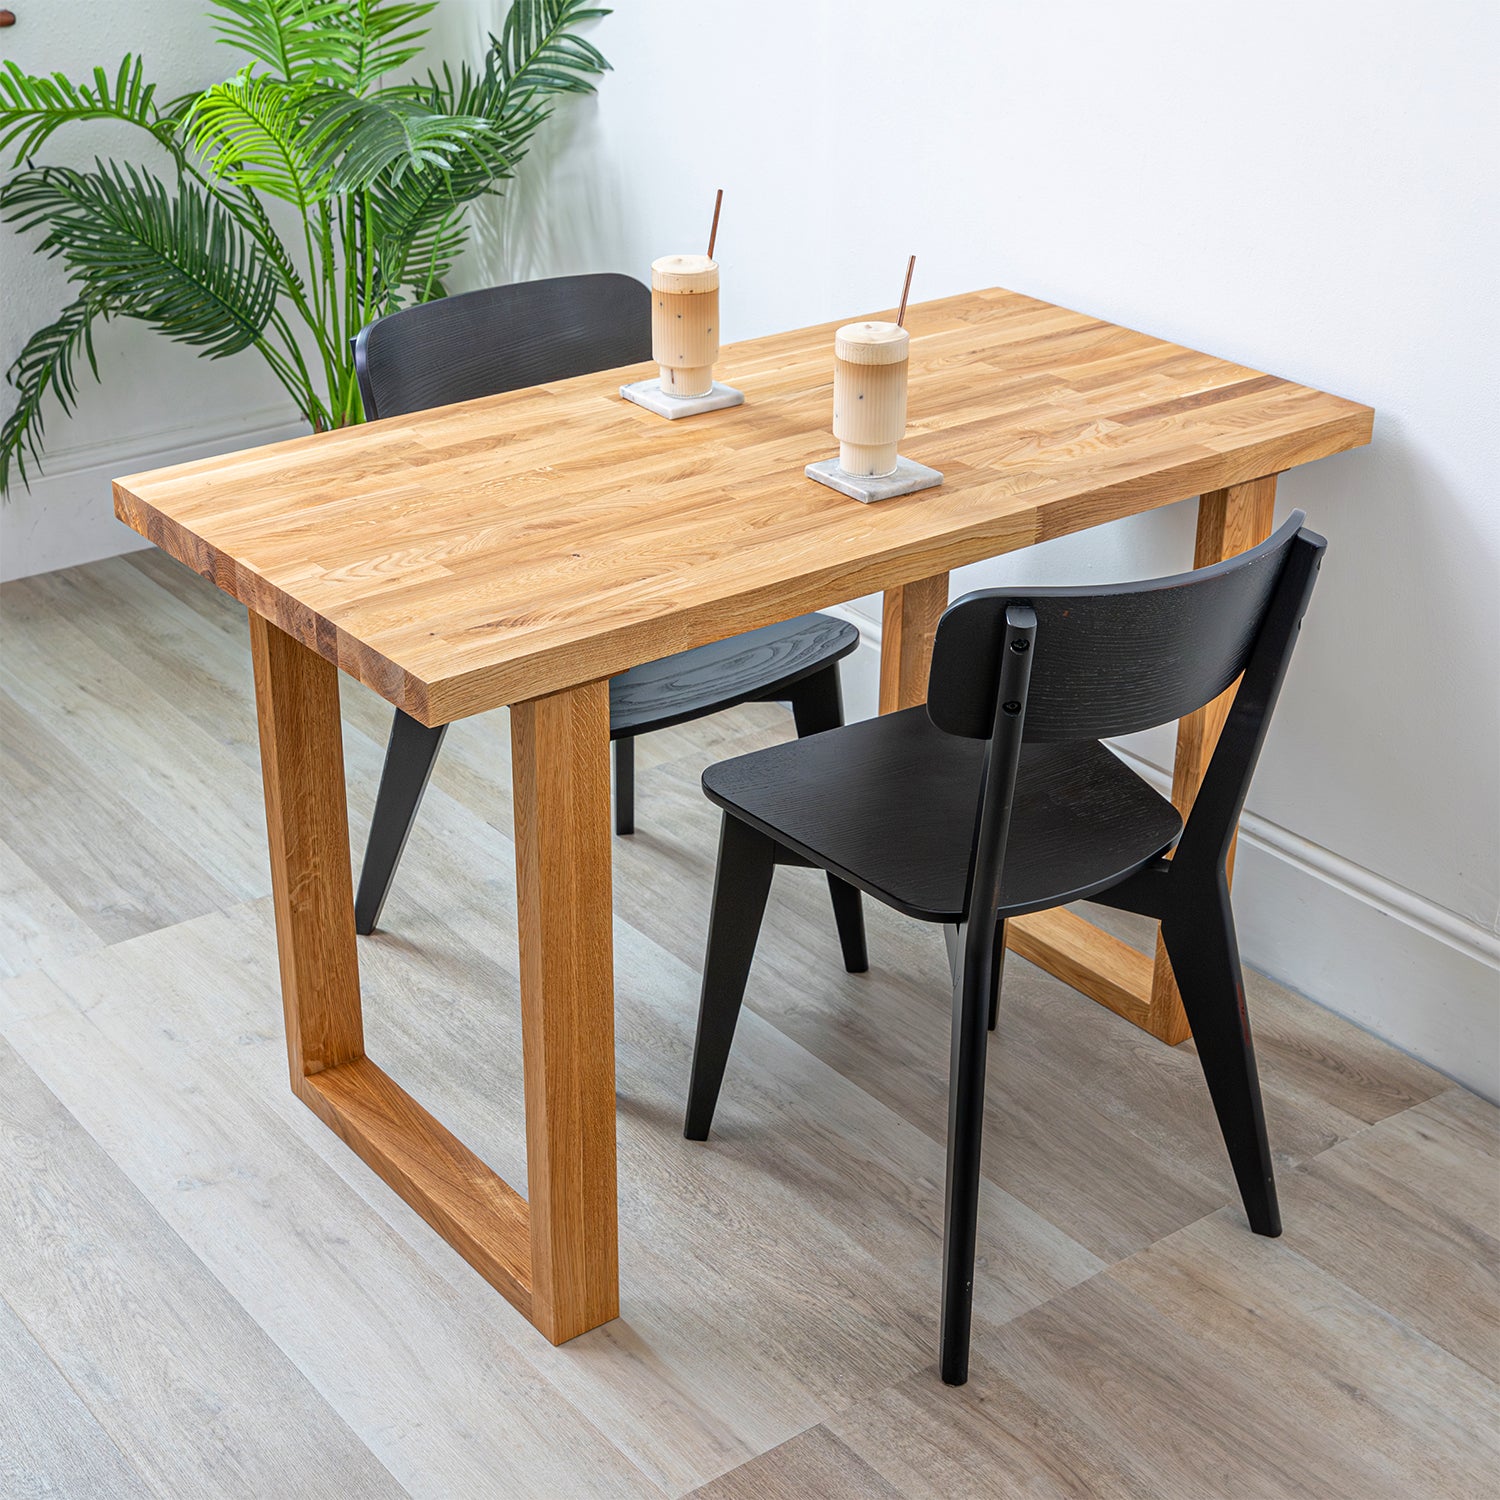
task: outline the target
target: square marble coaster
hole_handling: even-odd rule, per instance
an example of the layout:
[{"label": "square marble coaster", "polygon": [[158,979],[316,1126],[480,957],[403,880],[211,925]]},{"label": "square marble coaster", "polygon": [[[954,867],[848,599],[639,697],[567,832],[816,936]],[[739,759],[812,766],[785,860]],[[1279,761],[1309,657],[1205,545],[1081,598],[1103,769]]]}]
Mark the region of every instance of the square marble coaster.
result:
[{"label": "square marble coaster", "polygon": [[743,392],[715,381],[708,394],[697,397],[680,397],[667,395],[661,391],[657,377],[620,386],[621,396],[664,418],[675,419],[739,405],[744,401]]},{"label": "square marble coaster", "polygon": [[943,479],[942,472],[899,456],[896,469],[890,475],[869,477],[849,475],[841,469],[837,458],[807,465],[805,471],[807,477],[864,503],[869,503],[905,495],[940,485]]}]

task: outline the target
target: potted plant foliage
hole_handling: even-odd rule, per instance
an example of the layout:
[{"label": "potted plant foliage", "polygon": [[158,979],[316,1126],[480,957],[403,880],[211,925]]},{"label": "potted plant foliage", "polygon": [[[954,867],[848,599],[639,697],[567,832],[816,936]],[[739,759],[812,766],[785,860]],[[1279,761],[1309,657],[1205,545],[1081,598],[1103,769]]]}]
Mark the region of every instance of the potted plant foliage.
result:
[{"label": "potted plant foliage", "polygon": [[[349,341],[363,324],[402,305],[445,295],[445,280],[466,239],[468,211],[477,199],[503,189],[559,94],[591,92],[607,62],[577,29],[608,12],[579,0],[515,0],[481,62],[402,83],[393,77],[418,54],[433,0],[211,0],[219,38],[250,59],[233,77],[170,103],[160,103],[140,57],[127,55],[112,76],[98,68],[89,82],[28,74],[10,61],[0,68],[0,151],[13,151],[15,170],[0,192],[0,215],[23,231],[38,231],[37,252],[61,259],[75,295],[57,317],[31,335],[7,374],[20,399],[0,430],[0,491],[40,456],[44,400],[50,391],[67,411],[75,399],[79,358],[95,369],[92,335],[98,322],[132,317],[216,359],[252,349],[265,360],[311,426],[321,430],[361,419]],[[159,168],[96,160],[93,171],[40,163],[36,154],[63,126],[100,118],[126,122],[149,135],[160,150]]]}]

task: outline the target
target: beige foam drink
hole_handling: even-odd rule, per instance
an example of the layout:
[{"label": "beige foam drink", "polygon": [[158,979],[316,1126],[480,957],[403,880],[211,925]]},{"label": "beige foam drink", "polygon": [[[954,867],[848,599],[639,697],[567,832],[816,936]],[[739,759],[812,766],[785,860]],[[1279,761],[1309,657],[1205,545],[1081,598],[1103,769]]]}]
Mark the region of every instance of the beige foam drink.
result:
[{"label": "beige foam drink", "polygon": [[660,258],[652,263],[653,320],[652,325],[653,357],[660,367],[660,388],[664,394],[681,397],[707,396],[713,388],[713,368],[719,353],[719,268],[715,260],[703,255],[674,255]]},{"label": "beige foam drink", "polygon": [[864,477],[891,475],[897,467],[898,447],[906,426],[909,337],[904,329],[892,322],[868,321],[846,325],[836,330],[833,432],[840,442],[840,466],[846,474]]}]

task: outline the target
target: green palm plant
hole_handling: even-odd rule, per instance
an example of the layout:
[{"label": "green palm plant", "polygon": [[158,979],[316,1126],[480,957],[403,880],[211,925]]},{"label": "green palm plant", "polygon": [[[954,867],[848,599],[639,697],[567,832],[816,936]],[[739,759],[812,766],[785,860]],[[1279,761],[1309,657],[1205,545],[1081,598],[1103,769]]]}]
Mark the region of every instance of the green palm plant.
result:
[{"label": "green palm plant", "polygon": [[[250,59],[232,78],[162,106],[138,56],[126,55],[113,77],[97,68],[90,83],[28,74],[10,61],[0,67],[0,153],[14,151],[13,174],[0,191],[0,215],[23,231],[40,231],[36,251],[61,260],[76,297],[29,338],[7,373],[19,401],[0,429],[0,492],[40,457],[47,394],[71,410],[81,358],[98,374],[92,335],[99,322],[131,317],[216,359],[253,349],[264,359],[314,429],[358,422],[361,412],[349,342],[365,322],[403,305],[444,296],[446,278],[467,237],[469,209],[480,197],[502,191],[559,95],[590,92],[608,63],[576,30],[609,12],[580,0],[514,0],[482,63],[407,82],[386,81],[417,55],[434,0],[210,0],[218,36]],[[97,161],[92,171],[37,163],[36,152],[63,126],[98,119],[126,122],[150,136],[166,170]]]}]

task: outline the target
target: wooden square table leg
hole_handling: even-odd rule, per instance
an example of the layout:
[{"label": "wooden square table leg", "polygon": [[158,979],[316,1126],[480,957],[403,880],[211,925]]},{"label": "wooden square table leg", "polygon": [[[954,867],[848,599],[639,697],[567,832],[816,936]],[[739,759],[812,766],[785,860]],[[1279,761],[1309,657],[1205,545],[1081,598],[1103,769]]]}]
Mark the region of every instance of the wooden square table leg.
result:
[{"label": "wooden square table leg", "polygon": [[514,705],[511,710],[533,1299],[532,1321],[556,1344],[618,1316],[618,1281],[612,939],[608,683],[602,680]]},{"label": "wooden square table leg", "polygon": [[934,639],[939,620],[948,603],[949,576],[946,572],[887,589],[884,593],[879,698],[879,710],[883,714],[925,703]]},{"label": "wooden square table leg", "polygon": [[251,630],[277,930],[292,1086],[296,1095],[554,1343],[617,1315],[617,1282],[606,686],[600,682],[516,710],[518,863],[520,878],[523,1038],[531,1206],[364,1054],[336,667],[253,613]]}]

